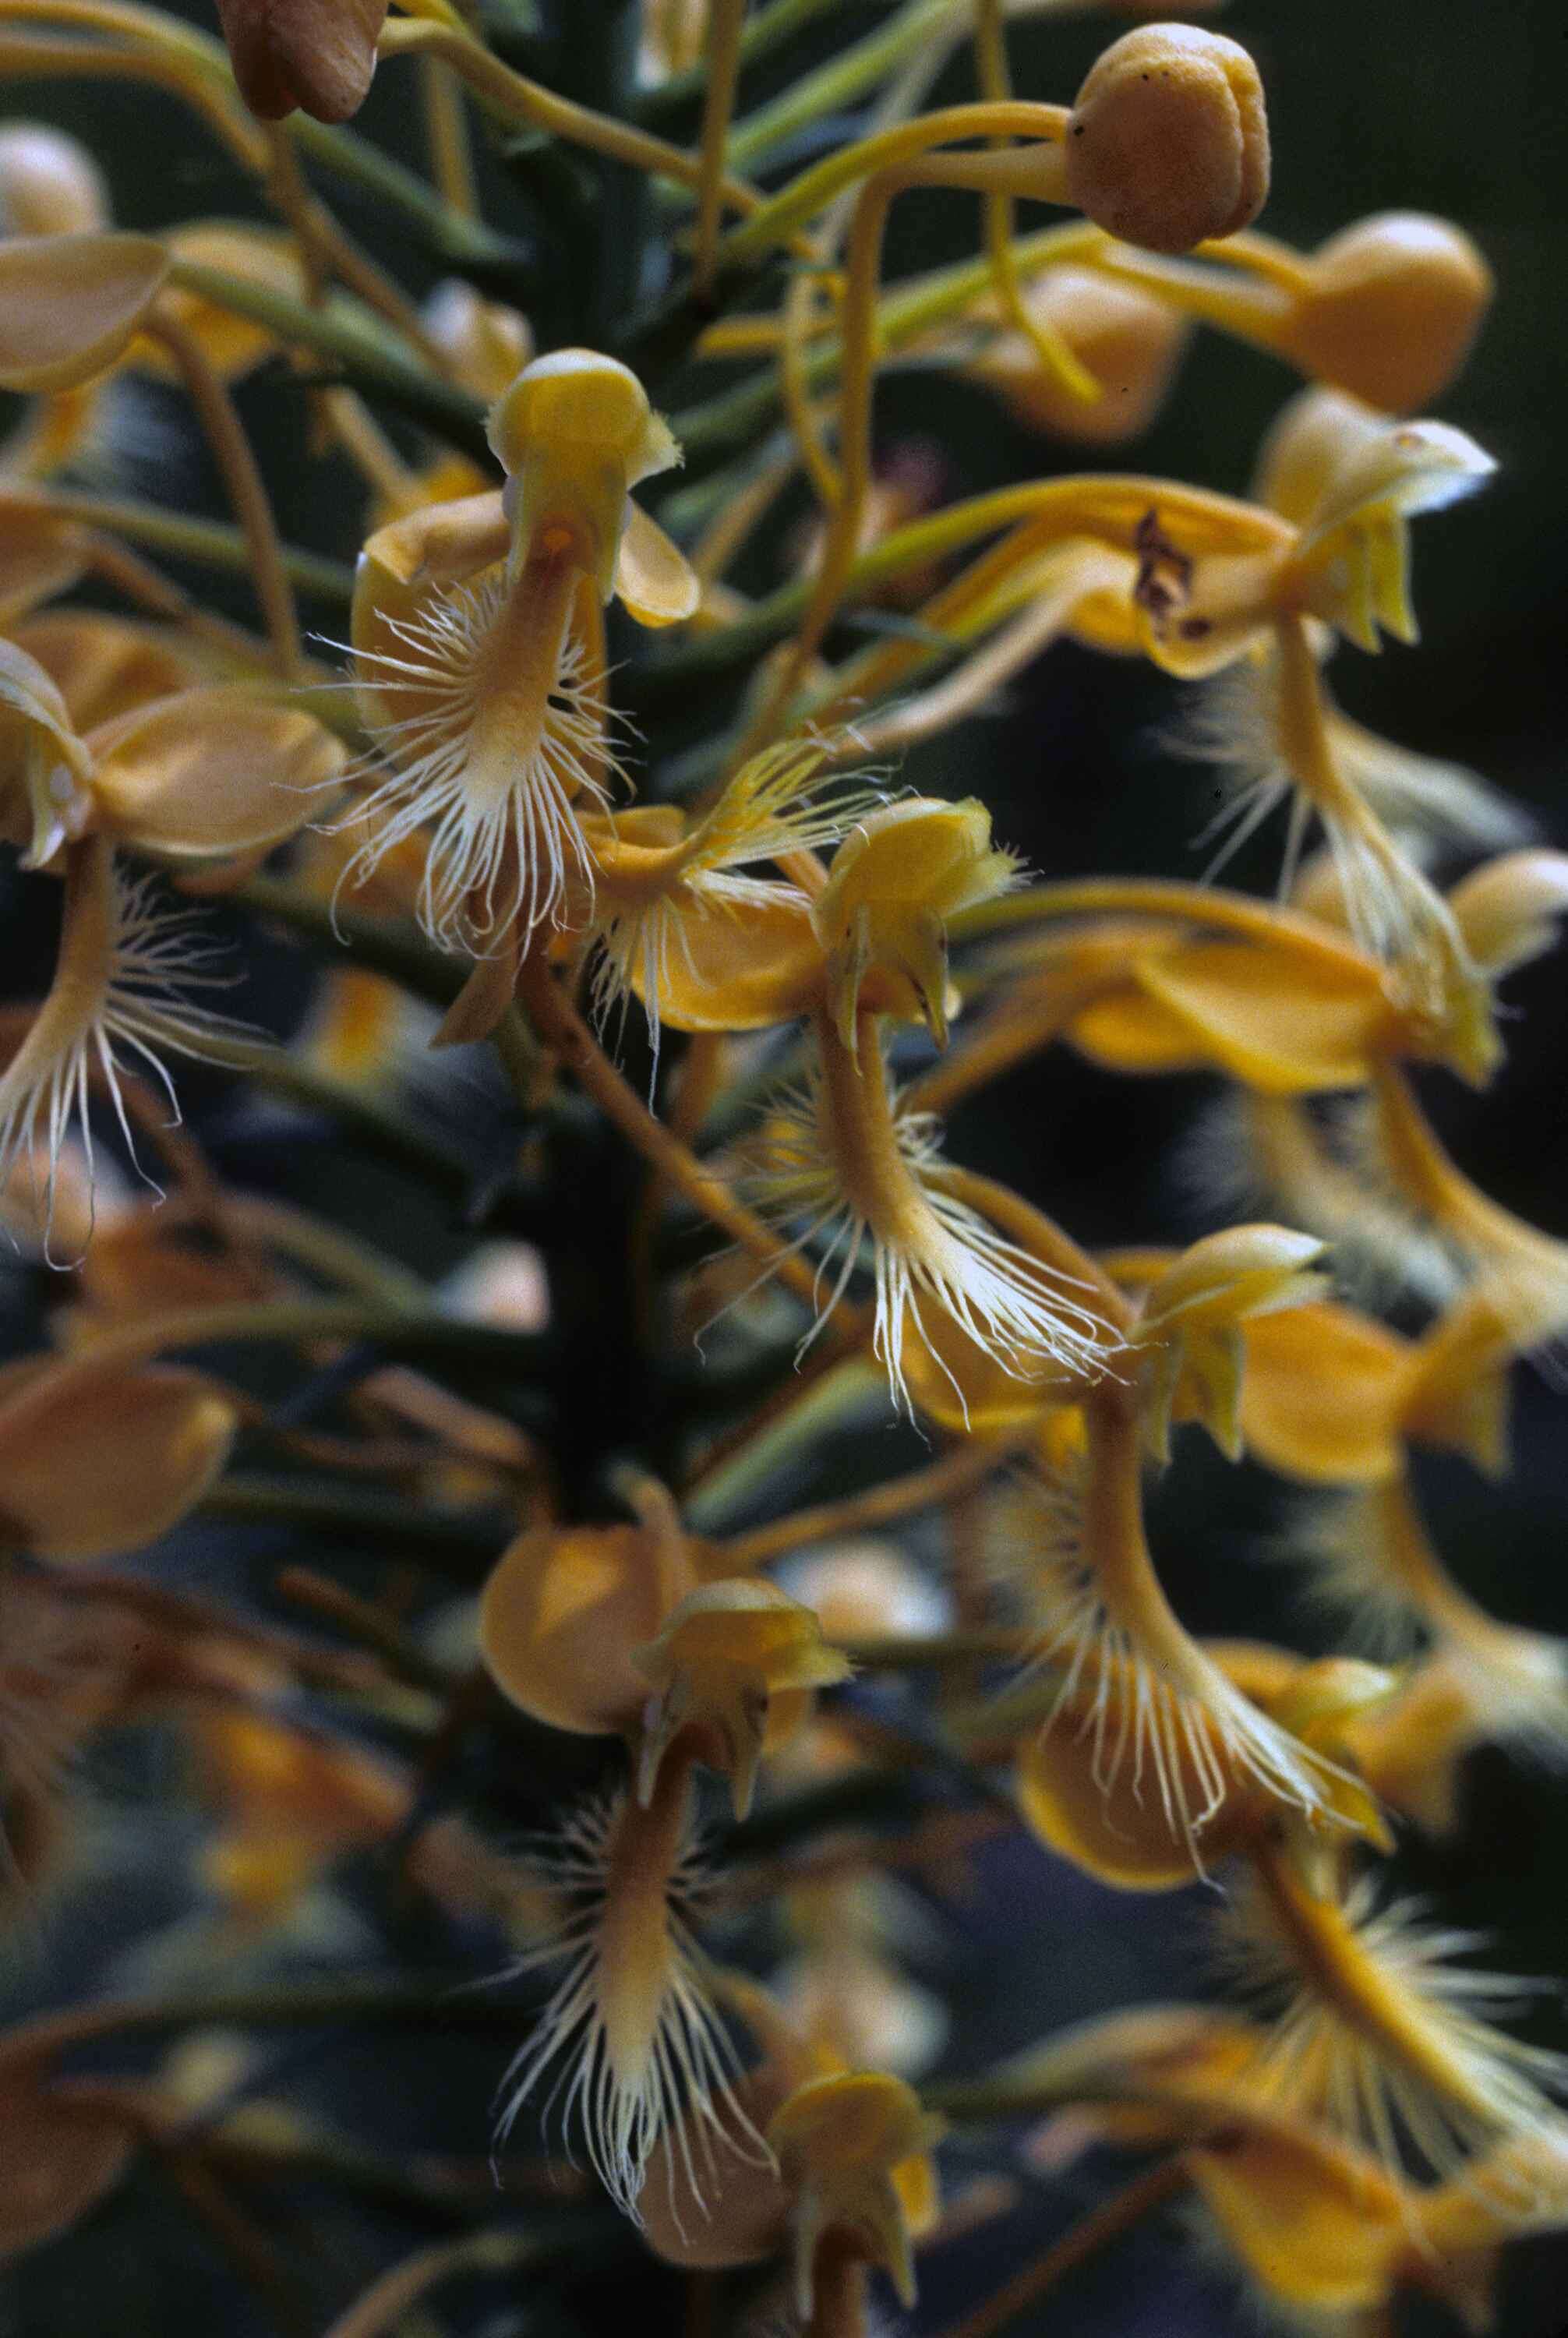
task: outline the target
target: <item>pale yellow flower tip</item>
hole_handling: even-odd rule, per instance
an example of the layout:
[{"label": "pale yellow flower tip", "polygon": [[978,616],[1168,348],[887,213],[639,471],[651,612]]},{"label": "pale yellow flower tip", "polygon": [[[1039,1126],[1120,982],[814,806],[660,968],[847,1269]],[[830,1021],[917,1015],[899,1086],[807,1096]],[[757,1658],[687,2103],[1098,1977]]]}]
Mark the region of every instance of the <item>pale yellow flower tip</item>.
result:
[{"label": "pale yellow flower tip", "polygon": [[524,316],[503,303],[487,300],[462,279],[449,278],[437,284],[424,305],[424,319],[427,332],[453,365],[464,386],[489,402],[500,398],[534,354],[534,332]]},{"label": "pale yellow flower tip", "polygon": [[109,198],[102,172],[84,146],[49,124],[15,120],[0,127],[0,234],[9,237],[41,237],[93,231],[107,225],[110,216]]},{"label": "pale yellow flower tip", "polygon": [[1141,1321],[1139,1338],[1150,1353],[1144,1429],[1152,1450],[1161,1460],[1168,1456],[1171,1424],[1182,1419],[1200,1421],[1230,1459],[1240,1459],[1242,1449],[1241,1400],[1245,1351],[1240,1326],[1250,1318],[1295,1307],[1321,1294],[1326,1278],[1315,1269],[1326,1248],[1317,1238],[1281,1227],[1259,1224],[1230,1229],[1194,1243],[1152,1287]]},{"label": "pale yellow flower tip", "polygon": [[703,1739],[704,1755],[729,1774],[737,1817],[749,1813],[760,1762],[771,1739],[799,1718],[805,1694],[844,1681],[852,1670],[847,1659],[824,1643],[818,1617],[810,1609],[763,1578],[720,1579],[690,1594],[671,1613],[656,1639],[632,1653],[631,1662],[654,1692],[645,1720],[639,1774],[639,1795],[648,1802],[664,1754],[676,1734],[691,1728]]},{"label": "pale yellow flower tip", "polygon": [[867,812],[838,850],[826,887],[813,908],[813,923],[828,959],[828,993],[837,1028],[848,1049],[855,1051],[857,1014],[862,1005],[926,1022],[938,1046],[947,1037],[946,920],[957,911],[1007,890],[1017,879],[1017,864],[1008,853],[992,847],[990,810],[975,798],[954,804],[915,797]]},{"label": "pale yellow flower tip", "polygon": [[20,393],[54,392],[83,384],[113,365],[142,322],[165,280],[170,262],[162,246],[151,238],[118,231],[17,239],[0,245],[0,388]]},{"label": "pale yellow flower tip", "polygon": [[903,2307],[913,2307],[916,2293],[911,2242],[935,2220],[936,2182],[927,2154],[942,2130],[906,2082],[882,2073],[858,2072],[813,2078],[795,2090],[774,2115],[766,2137],[795,2196],[794,2224],[796,2304],[804,2321],[811,2313],[814,2264],[818,2243],[829,2232],[843,2232],[888,2274]]},{"label": "pale yellow flower tip", "polygon": [[1267,197],[1269,174],[1269,129],[1261,83],[1250,55],[1233,40],[1190,25],[1152,25],[1129,33],[1099,57],[1077,94],[1066,138],[1067,189],[1073,203],[1110,233],[1150,250],[1175,253],[1240,231],[1256,218]]},{"label": "pale yellow flower tip", "polygon": [[1479,969],[1497,977],[1550,950],[1556,943],[1558,921],[1568,914],[1568,855],[1544,848],[1504,854],[1475,869],[1453,889],[1448,899],[1467,952]]},{"label": "pale yellow flower tip", "polygon": [[23,867],[45,867],[63,844],[83,833],[93,819],[92,756],[75,732],[64,700],[52,677],[33,657],[12,643],[0,638],[0,839],[23,848]]},{"label": "pale yellow flower tip", "polygon": [[533,550],[573,554],[596,576],[605,600],[614,589],[630,487],[681,461],[680,449],[663,420],[654,413],[636,376],[616,359],[588,349],[567,348],[529,363],[493,405],[486,426],[490,445],[509,476],[508,507],[514,533],[514,559],[520,564]]},{"label": "pale yellow flower tip", "polygon": [[1300,1303],[1321,1291],[1322,1277],[1310,1272],[1324,1256],[1326,1245],[1315,1236],[1281,1226],[1259,1223],[1229,1229],[1193,1243],[1151,1289],[1142,1322],[1145,1332],[1180,1322],[1185,1332],[1237,1322],[1254,1315]]}]

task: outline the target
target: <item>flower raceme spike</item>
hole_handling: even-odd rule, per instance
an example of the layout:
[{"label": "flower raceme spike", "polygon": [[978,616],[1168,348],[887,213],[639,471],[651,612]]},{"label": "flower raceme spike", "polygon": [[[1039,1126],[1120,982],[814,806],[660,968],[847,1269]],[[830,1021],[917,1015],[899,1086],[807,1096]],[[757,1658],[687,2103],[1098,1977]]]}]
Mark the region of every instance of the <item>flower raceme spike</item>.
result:
[{"label": "flower raceme spike", "polygon": [[1124,35],[1100,56],[1077,94],[1065,139],[1069,201],[1114,236],[1156,251],[1182,252],[1205,241],[1228,236],[1250,225],[1266,201],[1269,173],[1269,132],[1261,84],[1252,58],[1233,40],[1189,25],[1143,25]]},{"label": "flower raceme spike", "polygon": [[899,1409],[912,1410],[905,1363],[906,1341],[941,1359],[927,1323],[951,1322],[1003,1369],[1027,1379],[1033,1366],[1048,1365],[1082,1381],[1105,1370],[1115,1337],[1063,1278],[998,1232],[978,1211],[944,1190],[936,1130],[926,1116],[900,1113],[889,1085],[873,1017],[863,1018],[855,1051],[845,1046],[835,1022],[823,1014],[816,1019],[817,1060],[805,1088],[776,1100],[765,1123],[750,1190],[754,1204],[794,1245],[819,1252],[819,1286],[828,1286],[811,1338],[845,1291],[868,1238],[876,1288],[874,1346]]},{"label": "flower raceme spike", "polygon": [[208,1058],[216,1047],[250,1036],[245,1027],[201,1002],[200,993],[226,981],[212,967],[213,949],[193,936],[191,918],[157,909],[152,879],[127,879],[117,869],[107,840],[91,837],[68,854],[61,945],[52,987],[24,1038],[0,1076],[0,1184],[9,1178],[16,1160],[43,1148],[42,1190],[36,1196],[47,1246],[52,1227],[54,1170],[66,1133],[74,1126],[92,1157],[88,1096],[94,1082],[105,1086],[126,1145],[134,1153],[122,1083],[132,1071],[149,1074],[174,1104],[165,1055]]},{"label": "flower raceme spike", "polygon": [[520,1975],[565,1960],[565,1970],[505,2078],[499,2135],[506,2138],[534,2087],[559,2063],[550,2098],[569,2127],[582,2124],[591,2164],[617,2205],[635,2218],[651,2156],[662,2135],[677,2133],[689,2191],[701,2201],[698,2157],[712,2171],[716,2144],[765,2166],[769,2156],[735,2093],[740,2065],[713,1999],[709,1968],[689,1926],[701,1868],[690,1839],[691,1769],[685,1761],[666,1762],[648,1803],[619,1792],[573,1812],[538,1866],[559,1897],[563,1912],[559,1932],[513,1968]]}]

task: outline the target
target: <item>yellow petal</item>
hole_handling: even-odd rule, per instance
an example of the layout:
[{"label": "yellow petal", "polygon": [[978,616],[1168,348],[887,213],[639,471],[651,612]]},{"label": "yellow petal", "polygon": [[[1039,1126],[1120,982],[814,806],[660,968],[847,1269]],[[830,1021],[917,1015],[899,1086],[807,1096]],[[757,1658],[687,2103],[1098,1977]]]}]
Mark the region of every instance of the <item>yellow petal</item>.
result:
[{"label": "yellow petal", "polygon": [[1230,2243],[1264,2288],[1293,2305],[1343,2314],[1377,2306],[1390,2293],[1396,2265],[1409,2243],[1409,2212],[1396,2189],[1377,2165],[1320,2136],[1283,2126],[1250,2126],[1220,2146],[1201,2146],[1188,2153],[1186,2164],[1206,2205]]},{"label": "yellow petal", "polygon": [[96,761],[94,784],[103,826],[126,842],[168,860],[218,859],[261,851],[293,834],[321,810],[321,791],[338,776],[347,757],[342,743],[309,713],[250,693],[240,686],[213,685],[185,691],[100,728],[90,741]]},{"label": "yellow petal", "polygon": [[0,388],[21,392],[59,391],[90,380],[115,362],[162,288],[170,263],[162,246],[148,237],[111,232],[10,241],[0,245]]},{"label": "yellow petal", "polygon": [[[738,907],[707,902],[700,894],[673,903],[671,941],[659,976],[659,1010],[662,1023],[688,1033],[761,1029],[794,1018],[805,1009],[820,977],[822,959],[807,902],[792,890],[779,887]],[[643,968],[635,962],[631,970],[633,989],[643,996]]]},{"label": "yellow petal", "polygon": [[614,589],[631,615],[646,627],[660,627],[680,623],[694,615],[701,599],[701,583],[675,543],[635,501],[628,497],[616,565]]},{"label": "yellow petal", "polygon": [[1399,1410],[1408,1381],[1410,1344],[1379,1324],[1333,1303],[1321,1302],[1248,1321],[1242,1330],[1247,1353],[1240,1416],[1246,1447],[1272,1469],[1310,1483],[1349,1485],[1376,1483],[1397,1474],[1403,1461],[1397,1424]]},{"label": "yellow petal", "polygon": [[50,611],[15,626],[13,639],[48,673],[59,690],[74,728],[81,734],[199,683],[207,671],[186,642],[171,630],[142,622],[86,609]]},{"label": "yellow petal", "polygon": [[1393,1019],[1377,968],[1343,960],[1216,941],[1139,959],[1135,979],[1214,1066],[1269,1095],[1305,1094],[1364,1084],[1368,1058]]},{"label": "yellow petal", "polygon": [[0,486],[0,626],[9,629],[28,612],[72,587],[88,565],[89,545],[85,533],[69,519],[34,510],[16,510],[7,506]]},{"label": "yellow petal", "polygon": [[613,1734],[634,1726],[648,1697],[648,1682],[632,1662],[632,1652],[652,1640],[691,1577],[675,1587],[643,1528],[531,1528],[510,1546],[486,1582],[480,1610],[480,1650],[487,1669],[505,1695],[537,1720],[576,1734]]},{"label": "yellow petal", "polygon": [[125,1554],[156,1539],[200,1501],[222,1470],[236,1428],[235,1410],[213,1382],[196,1372],[173,1367],[96,1364],[90,1359],[50,1364],[0,1407],[0,1507],[8,1534],[42,1557],[65,1560]]}]

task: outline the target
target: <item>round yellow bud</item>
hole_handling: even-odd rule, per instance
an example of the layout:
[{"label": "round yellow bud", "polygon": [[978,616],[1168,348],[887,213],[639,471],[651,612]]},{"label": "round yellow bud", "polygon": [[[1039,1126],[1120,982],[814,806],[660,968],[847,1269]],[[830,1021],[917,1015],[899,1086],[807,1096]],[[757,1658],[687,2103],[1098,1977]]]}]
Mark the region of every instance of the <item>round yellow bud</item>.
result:
[{"label": "round yellow bud", "polygon": [[1185,24],[1138,27],[1117,42],[1098,59],[1082,86],[1067,128],[1066,165],[1068,192],[1073,204],[1109,232],[1132,244],[1171,254],[1235,232],[1254,220],[1267,197],[1269,172],[1269,132],[1261,83],[1251,57],[1235,41]]},{"label": "round yellow bud", "polygon": [[31,237],[93,231],[105,226],[110,217],[109,201],[103,179],[91,155],[77,141],[45,124],[17,120],[0,129],[0,235]]},{"label": "round yellow bud", "polygon": [[1100,384],[1100,397],[1090,403],[1074,395],[1043,363],[1023,333],[1002,334],[967,368],[971,374],[995,390],[1016,418],[1029,427],[1087,445],[1111,445],[1136,437],[1152,421],[1167,389],[1190,329],[1174,307],[1140,290],[1083,268],[1054,268],[1024,292],[1025,305],[1037,325],[1056,335]]},{"label": "round yellow bud", "polygon": [[1465,362],[1493,296],[1494,281],[1486,261],[1468,236],[1446,221],[1416,212],[1388,212],[1357,222],[1321,246],[1311,264],[1311,289],[1288,329],[1285,350],[1300,368],[1389,412],[1425,409],[1443,393]]},{"label": "round yellow bud", "polygon": [[616,464],[626,487],[680,459],[668,428],[652,411],[642,386],[628,368],[606,355],[582,349],[567,349],[534,360],[523,369],[493,406],[486,428],[491,447],[510,475],[521,472],[529,455],[544,447],[558,454],[592,455]]}]

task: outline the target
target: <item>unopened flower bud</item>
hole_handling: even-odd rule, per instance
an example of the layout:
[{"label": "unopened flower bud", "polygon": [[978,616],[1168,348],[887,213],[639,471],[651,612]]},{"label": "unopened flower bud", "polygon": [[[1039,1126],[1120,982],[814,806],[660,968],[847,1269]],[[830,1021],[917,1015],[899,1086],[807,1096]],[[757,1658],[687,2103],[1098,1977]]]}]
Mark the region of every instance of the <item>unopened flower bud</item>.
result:
[{"label": "unopened flower bud", "polygon": [[1489,974],[1500,976],[1542,955],[1556,945],[1558,921],[1568,913],[1568,854],[1544,849],[1504,854],[1479,867],[1455,888],[1449,899],[1466,948],[1475,964]]},{"label": "unopened flower bud", "polygon": [[387,11],[387,0],[217,0],[236,83],[250,112],[266,120],[281,119],[299,107],[320,121],[338,123],[357,113],[373,77],[378,39]]},{"label": "unopened flower bud", "polygon": [[1110,233],[1150,250],[1175,253],[1237,231],[1254,220],[1267,197],[1269,172],[1269,132],[1261,84],[1252,59],[1235,41],[1185,25],[1154,25],[1127,34],[1099,58],[1082,86],[1069,124],[1066,146],[1067,190],[1074,205]]},{"label": "unopened flower bud", "polygon": [[534,355],[534,336],[526,319],[508,306],[485,299],[462,279],[448,278],[436,287],[425,306],[425,320],[429,335],[453,364],[462,383],[477,396],[491,401],[500,397]]},{"label": "unopened flower bud", "polygon": [[1354,224],[1322,246],[1311,262],[1311,289],[1285,334],[1287,351],[1303,369],[1387,411],[1421,410],[1442,395],[1464,364],[1493,296],[1493,277],[1480,250],[1460,229],[1437,217],[1405,211],[1383,213]]},{"label": "unopened flower bud", "polygon": [[0,247],[0,388],[24,394],[58,391],[85,383],[113,366],[149,310],[167,275],[168,259],[162,245],[149,237],[114,232],[15,239]]},{"label": "unopened flower bud", "polygon": [[1002,334],[981,353],[967,370],[998,392],[1014,414],[1028,427],[1086,445],[1114,444],[1139,435],[1152,421],[1166,393],[1187,333],[1186,322],[1171,306],[1144,292],[1083,268],[1053,268],[1024,293],[1025,306],[1039,327],[1058,338],[1100,385],[1100,397],[1090,403],[1073,394],[1042,362],[1024,334]]},{"label": "unopened flower bud", "polygon": [[46,124],[14,121],[0,130],[0,235],[31,237],[92,231],[106,226],[110,218],[109,201],[101,172],[88,152],[75,140]]}]

